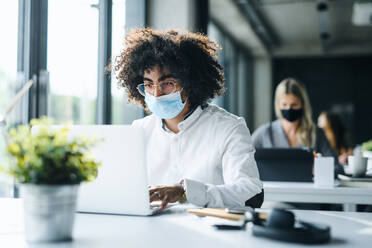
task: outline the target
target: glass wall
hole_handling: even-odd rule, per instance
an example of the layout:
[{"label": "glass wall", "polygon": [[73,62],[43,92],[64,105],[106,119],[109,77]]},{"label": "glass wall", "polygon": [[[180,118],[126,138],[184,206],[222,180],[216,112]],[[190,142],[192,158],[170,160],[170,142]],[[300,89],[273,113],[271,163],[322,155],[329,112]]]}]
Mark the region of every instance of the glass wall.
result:
[{"label": "glass wall", "polygon": [[[1,31],[0,50],[0,119],[1,119],[7,105],[14,94],[17,86],[16,82],[17,68],[17,52],[18,12],[18,1],[0,1],[0,29]],[[10,179],[1,174],[0,175],[0,197],[10,196],[12,191],[12,184],[10,184]],[[5,153],[5,142],[2,130],[0,130],[0,166],[4,166],[6,162]],[[12,121],[8,118],[6,118],[8,123]]]},{"label": "glass wall", "polygon": [[[135,119],[143,117],[143,110],[134,103],[127,103],[128,99],[126,91],[122,87],[118,87],[118,83],[114,74],[112,74],[111,81],[112,108],[112,124],[130,124]],[[126,33],[126,27],[125,23],[126,17],[126,0],[113,0],[112,13],[112,61],[115,61],[115,58],[120,55],[120,52],[123,47],[123,40]]]},{"label": "glass wall", "polygon": [[245,118],[248,126],[252,126],[253,106],[252,102],[253,100],[253,60],[248,51],[235,41],[227,34],[222,31],[214,22],[210,21],[208,25],[208,36],[222,47],[222,50],[218,52],[219,61],[224,68],[225,82],[226,91],[223,95],[214,99],[213,103],[224,108],[232,113]]},{"label": "glass wall", "polygon": [[[223,49],[224,46],[224,37],[222,33],[218,28],[213,22],[209,22],[208,25],[208,37],[219,44]],[[221,107],[225,107],[225,99],[224,95],[226,95],[224,94],[221,96],[217,97],[214,99],[213,99],[212,103],[216,104],[216,105]],[[223,50],[219,50],[218,53],[218,57],[219,63],[223,66],[225,66],[224,60],[224,54]]]},{"label": "glass wall", "polygon": [[213,40],[217,42],[223,49],[218,52],[219,61],[224,68],[225,84],[226,91],[223,95],[215,99],[214,102],[218,105],[235,114],[237,114],[237,82],[236,78],[237,72],[237,48],[234,42],[224,33],[219,29],[219,27],[212,22],[209,22],[208,29],[208,36]]},{"label": "glass wall", "polygon": [[[37,87],[32,88],[27,98],[12,111],[12,116],[7,118],[7,124],[14,124],[17,116],[23,116],[15,123],[26,123],[31,118],[46,114],[54,119],[57,124],[71,121],[75,124],[97,124],[97,113],[109,113],[101,106],[108,101],[112,102],[111,109],[106,110],[112,113],[112,124],[130,124],[133,120],[143,116],[143,109],[133,104],[127,104],[127,95],[123,89],[118,89],[116,80],[113,74],[111,88],[108,83],[104,89],[112,94],[97,95],[99,75],[98,67],[102,67],[102,56],[99,52],[111,46],[112,50],[112,59],[119,55],[122,48],[125,28],[144,26],[145,14],[145,0],[48,0],[41,1],[15,0],[13,1],[0,1],[0,28],[2,35],[0,41],[0,113],[1,116],[10,100],[31,75],[37,80]],[[13,196],[14,183],[0,173],[0,197]],[[0,132],[0,166],[6,165],[5,148],[5,140]],[[100,18],[109,19],[104,22],[100,21],[99,6],[108,6],[107,15]],[[106,36],[112,43],[99,42],[103,30],[113,37]],[[39,61],[47,61],[47,73],[45,73],[45,65]],[[47,47],[44,39],[37,38],[47,36]],[[46,75],[50,80],[44,80]]]},{"label": "glass wall", "polygon": [[0,24],[1,36],[0,45],[0,90],[0,113],[3,114],[5,107],[15,90],[16,84],[17,60],[17,42],[18,20],[18,1],[0,1]]},{"label": "glass wall", "polygon": [[98,27],[99,25],[98,0],[52,0],[48,2],[48,37],[47,64],[49,73],[50,83],[48,115],[54,119],[57,123],[72,121],[76,124],[84,124],[95,123],[96,117],[97,84],[98,42]]}]

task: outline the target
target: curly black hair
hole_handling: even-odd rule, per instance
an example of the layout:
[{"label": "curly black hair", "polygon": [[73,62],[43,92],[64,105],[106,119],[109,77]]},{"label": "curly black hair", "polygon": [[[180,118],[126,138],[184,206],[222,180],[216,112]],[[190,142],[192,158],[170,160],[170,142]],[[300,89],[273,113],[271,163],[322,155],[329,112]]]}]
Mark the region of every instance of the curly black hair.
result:
[{"label": "curly black hair", "polygon": [[119,56],[116,57],[113,68],[116,74],[119,86],[127,88],[129,101],[133,101],[141,105],[146,108],[144,97],[137,91],[137,86],[143,82],[144,71],[152,68],[157,65],[161,68],[165,67],[179,80],[184,92],[186,93],[191,108],[204,104],[209,100],[225,92],[223,68],[219,63],[217,59],[217,50],[221,49],[219,45],[212,41],[207,37],[201,34],[175,30],[163,31],[157,31],[150,28],[134,29],[125,37],[124,44],[124,48]]}]

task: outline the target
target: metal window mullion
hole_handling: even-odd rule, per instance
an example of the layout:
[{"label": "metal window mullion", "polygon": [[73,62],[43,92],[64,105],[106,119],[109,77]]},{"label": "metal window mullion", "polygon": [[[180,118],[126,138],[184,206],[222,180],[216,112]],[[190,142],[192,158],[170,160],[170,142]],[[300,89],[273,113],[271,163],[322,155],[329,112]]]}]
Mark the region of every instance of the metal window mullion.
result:
[{"label": "metal window mullion", "polygon": [[228,72],[226,76],[227,86],[227,110],[233,113],[233,114],[237,114],[237,108],[238,104],[237,95],[237,57],[236,55],[237,53],[234,41],[229,39],[228,37],[224,37],[227,42],[225,44],[225,51],[228,55],[224,57],[229,60],[228,67]]},{"label": "metal window mullion", "polygon": [[98,65],[97,106],[97,124],[111,124],[111,113],[112,109],[111,102],[111,81],[109,75],[105,70],[106,67],[110,61],[111,57],[112,24],[112,0],[100,0],[98,5],[99,9],[99,22],[98,61]]},{"label": "metal window mullion", "polygon": [[252,55],[246,55],[244,56],[245,62],[245,68],[246,72],[245,75],[246,91],[246,98],[247,96],[246,105],[247,103],[246,111],[247,125],[251,128],[251,132],[252,130],[254,124],[253,119],[254,103],[253,98],[254,100],[253,89],[254,91],[253,84],[254,84],[253,79],[253,57],[250,56]]},{"label": "metal window mullion", "polygon": [[195,0],[195,9],[196,15],[195,17],[196,21],[195,27],[195,31],[205,34],[209,33],[208,32],[209,11],[209,1],[207,0]]},{"label": "metal window mullion", "polygon": [[[26,35],[25,32],[26,21],[28,14],[26,17],[26,9],[25,4],[26,6],[25,0],[18,0],[18,35],[17,39],[18,44],[17,49],[17,72],[16,89],[20,88],[26,83],[25,66],[25,55],[26,57],[25,50]],[[22,124],[27,123],[28,119],[28,94],[26,94],[18,106],[15,107],[16,114],[16,118],[15,123]]]},{"label": "metal window mullion", "polygon": [[18,58],[17,71],[23,74],[23,85],[29,79],[34,78],[36,79],[36,83],[29,91],[27,104],[23,105],[28,109],[26,110],[23,118],[23,122],[26,122],[32,118],[39,117],[46,114],[46,106],[40,103],[44,103],[47,96],[46,87],[41,87],[40,73],[46,71],[47,63],[47,8],[48,4],[47,0],[32,1],[24,0],[19,0],[19,16],[18,39]]},{"label": "metal window mullion", "polygon": [[23,0],[19,0],[18,3],[18,38],[17,57],[17,72],[22,72],[24,69],[24,62],[23,64],[24,58],[24,45],[25,37],[24,39],[25,21],[25,1]]}]

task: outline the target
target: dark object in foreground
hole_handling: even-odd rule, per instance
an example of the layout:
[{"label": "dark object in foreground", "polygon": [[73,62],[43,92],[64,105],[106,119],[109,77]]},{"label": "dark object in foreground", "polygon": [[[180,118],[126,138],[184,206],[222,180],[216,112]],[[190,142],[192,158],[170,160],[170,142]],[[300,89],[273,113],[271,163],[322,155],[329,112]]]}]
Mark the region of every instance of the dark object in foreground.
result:
[{"label": "dark object in foreground", "polygon": [[268,238],[288,242],[311,244],[315,244],[326,243],[330,241],[331,237],[330,231],[330,227],[326,225],[306,222],[302,221],[296,221],[293,213],[289,211],[281,209],[273,209],[269,216],[265,219],[259,218],[256,212],[253,221],[252,234],[255,236]]}]

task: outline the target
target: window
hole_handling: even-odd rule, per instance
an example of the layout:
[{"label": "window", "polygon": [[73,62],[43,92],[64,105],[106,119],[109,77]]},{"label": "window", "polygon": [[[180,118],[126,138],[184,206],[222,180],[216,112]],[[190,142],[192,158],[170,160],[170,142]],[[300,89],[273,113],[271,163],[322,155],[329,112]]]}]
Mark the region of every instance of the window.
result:
[{"label": "window", "polygon": [[[123,88],[119,88],[117,82],[115,75],[113,73],[111,81],[112,107],[112,124],[131,124],[132,121],[139,118],[143,116],[143,111],[140,107],[133,103],[127,104],[127,94]],[[112,13],[112,61],[114,62],[116,56],[120,55],[120,52],[123,47],[123,40],[125,35],[126,5],[127,1],[123,0],[113,0]]]},{"label": "window", "polygon": [[213,104],[214,103],[224,108],[230,112],[237,114],[237,84],[236,80],[237,68],[237,48],[233,41],[224,33],[212,22],[209,22],[208,28],[209,30],[209,37],[216,42],[222,47],[222,51],[218,51],[219,61],[224,68],[225,82],[226,92],[221,96],[213,100]]},{"label": "window", "polygon": [[[13,96],[16,89],[17,61],[17,41],[18,19],[18,1],[0,1],[0,29],[2,34],[1,38],[0,55],[0,107],[0,115],[2,115],[11,97]],[[11,196],[13,187],[8,178],[4,177],[4,175],[0,173],[0,197]],[[0,166],[6,164],[5,153],[5,141],[3,137],[3,134],[0,129]],[[8,123],[12,121],[7,118]]]},{"label": "window", "polygon": [[253,106],[252,102],[253,96],[253,60],[249,54],[249,51],[240,46],[228,35],[221,30],[214,22],[210,21],[208,25],[208,36],[222,46],[222,51],[217,52],[219,61],[224,68],[226,93],[216,98],[212,102],[220,106],[237,115],[244,117],[249,125],[252,125]]},{"label": "window", "polygon": [[0,55],[1,53],[0,60],[0,107],[1,115],[4,110],[10,98],[15,90],[16,83],[17,61],[17,46],[18,10],[18,1],[0,1],[0,29],[2,34],[1,38]]},{"label": "window", "polygon": [[[145,0],[52,0],[36,1],[20,0],[20,1],[0,1],[0,29],[2,33],[0,51],[0,114],[2,114],[9,101],[27,80],[34,76],[38,81],[40,87],[33,87],[29,95],[29,99],[22,102],[18,108],[13,109],[11,118],[7,118],[7,124],[24,123],[30,119],[45,114],[53,118],[57,124],[71,121],[75,124],[92,124],[97,123],[98,119],[97,113],[109,113],[101,106],[112,99],[112,112],[109,105],[108,110],[113,113],[112,118],[114,124],[130,124],[133,120],[143,116],[143,110],[133,104],[126,104],[127,96],[123,89],[118,89],[115,76],[112,77],[112,88],[108,83],[106,89],[113,95],[102,94],[98,95],[98,82],[101,75],[97,68],[102,66],[102,50],[107,49],[110,44],[102,41],[102,31],[106,31],[113,36],[112,53],[114,57],[120,53],[127,23],[131,27],[144,26],[145,14]],[[0,174],[0,197],[13,195],[13,184]],[[107,13],[112,13],[112,33],[109,27],[110,21],[102,27],[102,19],[103,11],[99,12],[99,6],[106,5],[112,4],[112,10],[107,8]],[[0,166],[5,164],[5,142],[0,133]],[[105,17],[111,18],[111,14]]]},{"label": "window", "polygon": [[[210,21],[208,24],[208,34],[209,38],[217,43],[223,48],[224,48],[224,36],[223,34],[214,23]],[[225,98],[225,94],[222,95],[217,97],[212,100],[212,103],[217,105],[221,107],[224,107],[227,101]],[[219,63],[223,66],[224,66],[224,51],[223,49],[217,51],[218,59]]]},{"label": "window", "polygon": [[76,124],[87,124],[95,123],[96,117],[97,83],[98,41],[98,29],[99,15],[97,7],[99,0],[52,0],[48,2],[48,39],[47,62],[48,67],[50,84],[49,99],[48,116],[52,117],[57,123],[61,123],[72,120]]}]

